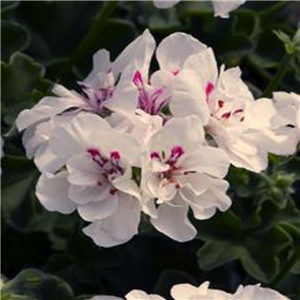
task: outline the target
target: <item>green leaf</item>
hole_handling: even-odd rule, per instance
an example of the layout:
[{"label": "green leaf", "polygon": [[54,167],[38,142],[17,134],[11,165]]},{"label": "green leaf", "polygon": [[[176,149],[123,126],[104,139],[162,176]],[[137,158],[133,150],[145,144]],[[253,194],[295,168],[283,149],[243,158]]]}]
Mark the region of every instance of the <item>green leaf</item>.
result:
[{"label": "green leaf", "polygon": [[1,21],[1,25],[2,45],[2,54],[1,56],[2,60],[8,60],[9,58],[14,52],[23,50],[28,46],[29,42],[29,34],[27,30],[22,26],[16,23],[5,21]]},{"label": "green leaf", "polygon": [[5,284],[2,290],[2,294],[10,299],[23,299],[21,298],[14,298],[14,295],[26,296],[30,299],[43,300],[52,300],[56,299],[71,300],[75,297],[70,286],[63,280],[56,276],[45,274],[43,272],[33,269],[27,269],[22,271],[13,279]]},{"label": "green leaf", "polygon": [[[204,270],[210,271],[232,260],[239,259],[248,274],[262,282],[270,282],[279,271],[279,259],[276,254],[279,252],[291,243],[291,239],[283,230],[278,227],[275,227],[268,231],[254,234],[245,235],[239,240],[208,240],[204,246],[199,250],[197,254],[199,266]],[[262,252],[262,245],[264,245],[264,249]]]},{"label": "green leaf", "polygon": [[11,57],[8,63],[1,62],[2,82],[2,97],[4,121],[11,125],[11,118],[15,118],[22,109],[30,107],[34,104],[33,99],[37,89],[46,92],[49,90],[50,82],[44,79],[45,71],[44,67],[33,60],[33,59],[26,55],[21,53],[14,53]]},{"label": "green leaf", "polygon": [[28,101],[33,90],[39,87],[45,88],[45,82],[43,78],[45,74],[45,70],[43,66],[34,61],[33,59],[26,55],[21,53],[16,53],[10,58],[9,63],[1,63],[2,79],[2,83],[3,103],[6,105],[13,105],[17,104],[21,102]]}]

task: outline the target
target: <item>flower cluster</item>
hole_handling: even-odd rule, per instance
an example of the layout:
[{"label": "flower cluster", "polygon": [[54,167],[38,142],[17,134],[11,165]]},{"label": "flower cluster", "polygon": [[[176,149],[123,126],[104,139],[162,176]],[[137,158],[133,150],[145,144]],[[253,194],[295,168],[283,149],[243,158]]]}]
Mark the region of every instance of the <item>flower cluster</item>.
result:
[{"label": "flower cluster", "polygon": [[[240,286],[235,293],[231,294],[223,291],[222,290],[212,289],[209,288],[209,282],[206,282],[198,287],[193,286],[189,284],[179,284],[172,287],[171,291],[171,295],[174,300],[243,300],[289,300],[287,298],[276,291],[268,288],[263,288],[259,285]],[[135,290],[127,294],[125,297],[126,300],[164,300],[164,298],[158,295],[149,295],[143,291]],[[122,300],[121,298],[110,296],[95,296],[89,300]]]},{"label": "flower cluster", "polygon": [[[212,0],[212,5],[214,10],[214,14],[216,17],[227,18],[229,17],[229,13],[234,10],[236,9],[246,1],[247,0]],[[175,5],[181,1],[182,0],[154,0],[154,5],[158,8],[169,8]]]},{"label": "flower cluster", "polygon": [[[67,214],[77,210],[82,219],[90,223],[82,230],[100,246],[108,247],[124,243],[137,234],[141,213],[147,214],[155,228],[173,239],[183,242],[193,239],[197,232],[188,217],[188,211],[192,212],[195,219],[202,220],[210,218],[219,210],[226,211],[232,203],[226,192],[230,184],[224,179],[230,165],[261,173],[268,165],[268,153],[287,155],[294,153],[300,138],[300,96],[283,92],[274,93],[274,99],[255,99],[241,78],[239,67],[227,69],[223,66],[218,68],[213,50],[186,33],[174,33],[167,37],[157,46],[148,29],[134,41],[112,63],[107,50],[99,50],[94,56],[94,66],[87,78],[78,84],[78,89],[71,91],[60,85],[54,85],[53,96],[45,97],[31,109],[22,111],[17,120],[18,130],[24,131],[23,142],[28,157],[33,159],[42,173],[36,188],[37,197],[46,209]],[[150,74],[150,66],[154,52],[160,69]]]}]

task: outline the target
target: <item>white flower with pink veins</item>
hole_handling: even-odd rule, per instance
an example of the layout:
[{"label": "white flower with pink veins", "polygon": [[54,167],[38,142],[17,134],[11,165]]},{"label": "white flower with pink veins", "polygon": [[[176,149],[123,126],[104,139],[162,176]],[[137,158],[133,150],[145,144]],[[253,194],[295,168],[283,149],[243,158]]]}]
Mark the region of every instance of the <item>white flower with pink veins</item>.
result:
[{"label": "white flower with pink veins", "polygon": [[[155,43],[152,36],[147,29],[145,32],[130,44],[123,51],[114,62],[110,62],[110,57],[109,52],[103,49],[99,50],[93,57],[93,68],[91,72],[84,81],[79,83],[81,88],[80,92],[71,91],[60,85],[55,85],[52,91],[54,95],[45,97],[32,108],[22,111],[17,118],[16,123],[19,131],[25,130],[23,141],[27,154],[31,158],[37,156],[36,163],[41,172],[52,172],[56,164],[53,154],[47,149],[52,130],[59,124],[63,122],[63,116],[58,120],[52,121],[52,119],[59,115],[66,115],[70,117],[76,115],[82,111],[86,111],[106,117],[108,111],[105,105],[118,94],[117,91],[123,79],[122,75],[126,68],[134,66],[141,70],[147,69],[154,51]],[[41,139],[41,129],[45,138]],[[69,118],[65,120],[68,122]]]},{"label": "white flower with pink veins", "polygon": [[170,35],[163,40],[161,42],[156,49],[156,58],[159,66],[159,70],[155,72],[149,78],[149,68],[142,69],[133,64],[132,68],[128,68],[123,76],[124,80],[120,83],[120,87],[116,93],[116,97],[106,105],[111,110],[120,113],[131,120],[137,108],[150,115],[160,115],[165,117],[164,110],[170,102],[172,83],[173,78],[180,72],[188,58],[193,54],[200,53],[208,47],[201,43],[190,35],[179,32]]},{"label": "white flower with pink veins", "polygon": [[[125,296],[125,300],[164,300],[166,299],[158,295],[151,294],[147,294],[146,292],[138,290],[134,290],[130,292]],[[88,300],[122,300],[124,299],[116,297],[110,296],[95,296]]]},{"label": "white flower with pink veins", "polygon": [[167,121],[166,125],[151,136],[147,144],[142,160],[142,181],[141,186],[143,194],[143,200],[144,211],[151,216],[151,221],[156,229],[176,240],[182,242],[193,239],[196,234],[196,230],[187,217],[188,210],[191,208],[196,219],[202,220],[212,217],[217,209],[224,211],[230,207],[231,201],[226,193],[229,184],[223,179],[228,170],[229,162],[227,156],[223,150],[206,145],[202,124],[196,116],[182,118],[177,118]]},{"label": "white flower with pink veins", "polygon": [[97,245],[108,247],[124,243],[137,234],[141,210],[139,189],[132,177],[132,166],[139,166],[140,152],[138,144],[135,139],[127,134],[113,130],[107,122],[99,116],[87,113],[82,113],[72,119],[69,123],[54,130],[50,142],[50,149],[60,160],[61,164],[54,175],[48,173],[42,174],[38,182],[36,190],[37,197],[46,209],[63,213],[70,213],[77,209],[80,216],[91,224],[83,229],[84,233],[92,238]]},{"label": "white flower with pink veins", "polygon": [[[182,71],[174,77],[172,84],[172,94],[170,106],[171,113],[176,117],[196,115],[200,118],[206,132],[211,138],[210,143],[214,144],[225,151],[228,155],[232,164],[255,172],[260,172],[267,167],[268,159],[268,152],[280,153],[280,146],[286,135],[287,126],[289,122],[286,118],[281,117],[277,112],[271,99],[262,99],[255,101],[248,88],[241,78],[241,72],[238,67],[225,70],[223,65],[219,73],[214,53],[210,47],[199,54],[196,54],[188,58]],[[277,116],[280,120],[280,126],[284,130],[278,130],[274,126],[274,120]]]},{"label": "white flower with pink veins", "polygon": [[[236,9],[246,1],[247,0],[213,0],[212,3],[214,9],[214,13],[215,17],[228,18],[230,12]],[[182,0],[154,0],[154,5],[158,8],[169,8],[175,5],[181,1]]]},{"label": "white flower with pink veins", "polygon": [[240,286],[237,291],[233,294],[222,291],[223,290],[211,289],[209,287],[210,282],[206,282],[197,287],[193,286],[189,284],[179,284],[172,287],[171,292],[172,298],[175,300],[238,300],[289,300],[287,298],[276,291],[268,288],[263,288],[259,285]]}]

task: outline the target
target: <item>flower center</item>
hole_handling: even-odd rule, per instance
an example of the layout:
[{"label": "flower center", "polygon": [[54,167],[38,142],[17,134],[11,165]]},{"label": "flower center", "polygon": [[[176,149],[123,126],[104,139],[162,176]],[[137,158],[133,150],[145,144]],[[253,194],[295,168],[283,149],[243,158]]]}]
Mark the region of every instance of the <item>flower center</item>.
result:
[{"label": "flower center", "polygon": [[206,99],[206,101],[210,110],[211,116],[215,118],[224,123],[228,123],[225,121],[230,121],[234,120],[239,122],[243,122],[244,118],[244,109],[237,107],[232,103],[225,102],[224,100],[218,99],[215,98],[213,92],[215,89],[214,83],[208,82],[205,89]]},{"label": "flower center", "polygon": [[[123,175],[124,174],[124,170],[121,166],[120,164],[121,156],[119,152],[118,151],[114,151],[110,152],[110,156],[108,159],[107,157],[102,155],[98,149],[91,148],[87,150],[87,152],[95,163],[99,166],[99,176],[98,185],[101,186],[105,183],[109,182],[110,183],[116,178]],[[110,193],[113,194],[118,191],[113,187],[110,189]]]},{"label": "flower center", "polygon": [[138,98],[138,107],[147,113],[151,115],[158,115],[162,110],[169,102],[169,98],[166,94],[166,91],[164,87],[154,87],[148,84],[145,84],[140,71],[136,71],[134,75],[132,80],[137,88],[139,93]]},{"label": "flower center", "polygon": [[99,75],[99,82],[97,82],[97,88],[83,84],[81,84],[81,87],[82,93],[86,100],[96,112],[103,112],[104,109],[103,104],[108,100],[112,98],[115,88],[115,79],[113,74],[112,73],[108,73],[108,74]]},{"label": "flower center", "polygon": [[150,156],[151,160],[157,160],[160,162],[169,166],[169,168],[165,171],[160,172],[158,176],[159,176],[161,180],[166,179],[167,181],[166,185],[167,184],[175,184],[177,188],[181,188],[175,177],[181,173],[180,171],[181,169],[177,164],[180,157],[185,153],[183,148],[180,146],[174,146],[170,152],[170,153],[167,159],[164,152],[160,153],[156,151],[151,151]]}]

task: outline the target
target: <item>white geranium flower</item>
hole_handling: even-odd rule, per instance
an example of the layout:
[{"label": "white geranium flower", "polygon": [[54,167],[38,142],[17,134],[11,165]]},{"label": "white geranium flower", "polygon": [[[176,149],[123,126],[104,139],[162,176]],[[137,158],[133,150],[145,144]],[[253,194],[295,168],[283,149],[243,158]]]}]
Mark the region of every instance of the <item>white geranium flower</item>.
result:
[{"label": "white geranium flower", "polygon": [[207,47],[191,36],[187,34],[178,32],[170,35],[159,44],[156,50],[156,56],[160,69],[149,78],[149,68],[139,69],[137,65],[133,65],[132,69],[128,69],[126,76],[125,73],[120,83],[120,87],[116,92],[116,97],[106,105],[110,110],[121,113],[130,118],[131,118],[137,108],[150,115],[162,115],[162,111],[169,103],[171,94],[170,92],[172,79],[180,72],[186,60],[192,55],[201,52]]},{"label": "white geranium flower", "polygon": [[296,152],[297,145],[299,141],[300,132],[297,128],[297,114],[300,114],[300,110],[296,111],[294,105],[289,106],[286,102],[282,102],[278,99],[274,101],[270,99],[263,98],[252,102],[245,110],[245,117],[244,124],[250,129],[245,134],[250,140],[253,139],[255,143],[259,142],[267,152],[269,152],[280,155],[290,155]]},{"label": "white geranium flower", "polygon": [[[4,145],[4,141],[2,137],[0,135],[0,157],[1,159],[4,155],[3,149]],[[2,170],[0,167],[0,176],[2,174]]]},{"label": "white geranium flower", "polygon": [[174,239],[182,242],[190,240],[196,235],[196,230],[190,222],[187,216],[187,211],[191,208],[196,218],[201,220],[211,218],[215,213],[217,208],[222,211],[227,210],[232,203],[226,194],[228,183],[221,179],[226,175],[229,165],[229,161],[226,155],[222,150],[205,145],[204,135],[201,123],[197,117],[193,116],[191,117],[172,119],[167,122],[165,126],[151,136],[147,144],[142,163],[142,184],[144,207],[145,212],[151,215],[151,221],[155,228]]},{"label": "white geranium flower", "polygon": [[[278,115],[272,102],[267,99],[262,99],[254,101],[253,97],[248,88],[241,78],[241,72],[239,68],[232,68],[225,71],[223,65],[219,73],[218,70],[216,60],[213,52],[210,48],[188,58],[183,69],[173,80],[172,96],[170,104],[170,110],[175,117],[179,117],[193,115],[197,115],[201,120],[205,127],[205,131],[212,137],[211,143],[215,143],[218,147],[223,149],[228,155],[232,164],[258,173],[267,167],[268,159],[268,152],[280,153],[279,145],[285,137],[284,130],[286,130],[286,126],[287,121],[282,118],[276,120],[280,123],[276,124],[275,120]],[[280,127],[285,128],[283,131],[277,129]]]},{"label": "white geranium flower", "polygon": [[174,299],[175,300],[230,300],[232,299],[232,295],[221,290],[209,289],[209,282],[204,283],[198,287],[193,286],[189,284],[179,284],[172,287],[171,291],[171,295]]},{"label": "white geranium flower", "polygon": [[289,300],[287,298],[276,291],[268,288],[263,288],[258,285],[240,286],[237,291],[233,294],[227,293],[223,291],[209,288],[209,282],[206,282],[198,287],[193,286],[189,284],[181,284],[173,286],[171,290],[171,294],[174,300],[233,300]]},{"label": "white geranium flower", "polygon": [[81,113],[66,125],[56,128],[50,141],[50,149],[62,163],[57,168],[57,174],[43,174],[39,179],[36,192],[39,199],[46,209],[63,213],[69,213],[77,209],[80,216],[85,220],[92,223],[83,230],[89,236],[100,246],[108,247],[124,243],[133,237],[137,232],[140,216],[139,188],[132,178],[132,166],[138,166],[140,155],[139,147],[135,139],[127,134],[111,129],[108,123],[99,116],[87,113]]},{"label": "white geranium flower", "polygon": [[22,111],[18,117],[17,124],[19,130],[23,130],[31,125],[35,124],[43,120],[48,119],[65,111],[72,108],[83,110],[92,111],[96,113],[102,113],[105,106],[105,102],[114,97],[115,90],[117,89],[117,84],[120,77],[126,68],[133,65],[137,68],[143,69],[148,68],[155,46],[155,42],[149,31],[145,29],[145,32],[125,48],[119,56],[114,62],[110,62],[110,56],[108,51],[103,49],[99,50],[93,57],[94,68],[84,81],[80,83],[82,88],[82,92],[78,93],[74,91],[70,91],[60,85],[55,85],[52,91],[57,97],[45,97],[36,105],[31,109]]},{"label": "white geranium flower", "polygon": [[[285,119],[285,126],[287,122],[289,126],[288,130],[286,127],[280,127],[281,131],[284,130],[288,131],[286,135],[287,136],[286,141],[282,143],[283,148],[285,147],[287,152],[289,152],[285,154],[290,154],[295,152],[295,148],[300,141],[300,95],[294,93],[278,92],[274,92],[273,96],[275,108],[280,116]],[[274,124],[278,123],[277,120],[274,120]]]},{"label": "white geranium flower", "polygon": [[252,300],[288,300],[288,298],[282,295],[278,292],[269,288],[264,288],[259,285],[261,284],[256,284],[258,285],[240,286],[238,289],[231,299],[234,300],[239,300],[243,299]]},{"label": "white geranium flower", "polygon": [[[71,91],[60,85],[55,85],[52,91],[54,96],[45,97],[31,109],[27,109],[21,112],[16,121],[19,131],[25,130],[23,141],[28,157],[31,158],[35,157],[35,161],[39,169],[44,172],[52,172],[52,164],[57,164],[52,159],[53,154],[49,153],[48,144],[51,135],[51,131],[61,123],[64,118],[61,114],[69,116],[78,114],[81,111],[87,111],[101,115],[105,115],[107,111],[105,107],[105,103],[114,98],[114,94],[118,88],[118,82],[120,77],[126,68],[134,66],[139,69],[143,70],[148,68],[154,49],[155,42],[147,29],[143,34],[130,44],[125,49],[114,62],[110,62],[109,53],[108,51],[101,49],[94,56],[94,65],[92,71],[83,82],[80,83],[82,89],[81,94],[75,91]],[[61,118],[55,118],[60,114]]]},{"label": "white geranium flower", "polygon": [[[215,17],[228,18],[230,12],[236,9],[246,1],[246,0],[219,0],[213,0],[212,3],[214,9],[214,13]],[[154,5],[158,8],[169,8],[175,5],[181,1],[182,0],[154,0]]]},{"label": "white geranium flower", "polygon": [[182,0],[154,0],[154,3],[155,7],[163,9],[169,8],[174,6]]},{"label": "white geranium flower", "polygon": [[158,295],[152,294],[147,294],[146,292],[138,290],[133,290],[125,296],[126,300],[165,300],[164,298]]},{"label": "white geranium flower", "polygon": [[[150,294],[150,295],[143,291],[138,290],[134,290],[130,292],[125,296],[125,299],[128,300],[165,300],[164,298],[158,295]],[[93,297],[89,300],[122,300],[122,298],[115,297],[111,296],[96,296],[94,297]]]}]

